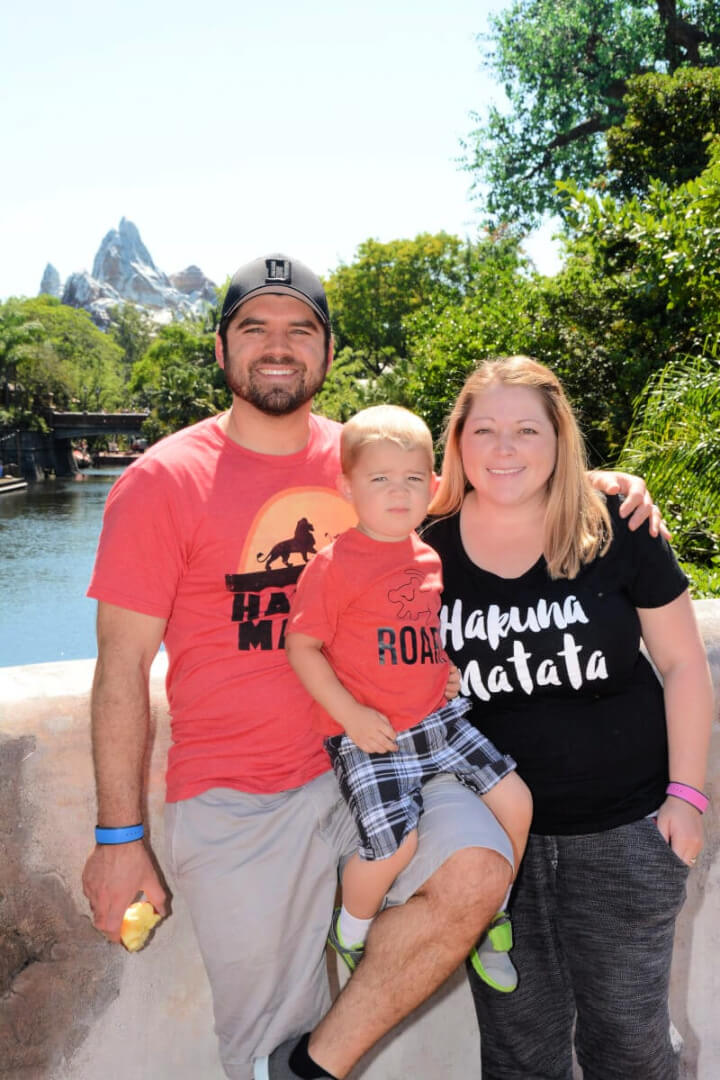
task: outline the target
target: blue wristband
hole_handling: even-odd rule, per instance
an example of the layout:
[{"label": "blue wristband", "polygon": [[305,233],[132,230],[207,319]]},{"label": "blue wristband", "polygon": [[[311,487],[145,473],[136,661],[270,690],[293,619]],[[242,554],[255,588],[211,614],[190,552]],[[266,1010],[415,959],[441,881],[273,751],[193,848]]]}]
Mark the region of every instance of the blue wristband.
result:
[{"label": "blue wristband", "polygon": [[144,825],[142,823],[128,827],[106,828],[98,826],[95,829],[95,838],[97,844],[122,844],[142,839],[144,835]]}]

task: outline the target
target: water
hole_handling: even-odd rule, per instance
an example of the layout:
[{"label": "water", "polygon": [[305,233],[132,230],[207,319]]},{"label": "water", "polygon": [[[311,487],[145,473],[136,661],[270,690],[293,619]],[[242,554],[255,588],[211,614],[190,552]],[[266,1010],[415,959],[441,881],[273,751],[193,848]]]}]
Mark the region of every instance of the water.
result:
[{"label": "water", "polygon": [[0,667],[54,661],[89,658],[96,656],[95,631],[96,602],[85,597],[101,525],[104,504],[111,485],[122,469],[85,470],[82,481],[55,479],[32,485],[24,492],[0,495]]}]

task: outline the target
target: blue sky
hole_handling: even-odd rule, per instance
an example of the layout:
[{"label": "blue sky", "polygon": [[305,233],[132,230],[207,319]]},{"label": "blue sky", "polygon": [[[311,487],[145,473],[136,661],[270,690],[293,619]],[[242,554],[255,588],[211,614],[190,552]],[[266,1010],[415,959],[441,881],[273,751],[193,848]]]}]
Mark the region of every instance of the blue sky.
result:
[{"label": "blue sky", "polygon": [[[325,0],[273,0],[265,3],[150,0],[115,3],[38,1],[17,5],[0,20],[0,90],[4,104],[0,190],[0,295],[36,295],[45,264],[52,261],[64,279],[73,271],[89,269],[101,238],[125,216],[136,224],[158,267],[169,273],[194,263],[218,283],[248,258],[282,248],[323,273],[352,258],[357,245],[370,236],[385,240],[441,230],[472,236],[478,217],[468,196],[469,176],[458,169],[459,142],[473,126],[469,113],[500,97],[488,75],[481,70],[476,35],[486,29],[487,12],[502,10],[505,1],[369,0],[361,5]],[[540,269],[551,273],[556,264],[547,229],[528,246]]]}]

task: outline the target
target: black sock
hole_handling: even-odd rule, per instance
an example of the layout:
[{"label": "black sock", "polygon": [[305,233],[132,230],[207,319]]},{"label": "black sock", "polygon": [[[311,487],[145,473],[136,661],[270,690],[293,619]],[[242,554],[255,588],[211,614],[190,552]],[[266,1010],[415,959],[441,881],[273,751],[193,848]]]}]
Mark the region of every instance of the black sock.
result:
[{"label": "black sock", "polygon": [[309,1055],[308,1048],[310,1033],[306,1033],[301,1038],[290,1056],[289,1061],[290,1068],[302,1080],[321,1080],[328,1077],[334,1080],[331,1074],[318,1065]]}]

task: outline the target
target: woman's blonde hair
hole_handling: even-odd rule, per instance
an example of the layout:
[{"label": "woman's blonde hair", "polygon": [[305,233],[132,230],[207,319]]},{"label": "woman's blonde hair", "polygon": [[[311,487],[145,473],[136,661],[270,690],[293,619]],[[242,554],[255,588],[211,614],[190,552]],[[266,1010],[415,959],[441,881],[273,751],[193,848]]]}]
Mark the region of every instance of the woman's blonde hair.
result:
[{"label": "woman's blonde hair", "polygon": [[489,387],[499,385],[528,387],[538,394],[557,436],[557,453],[555,467],[548,483],[548,499],[545,520],[544,554],[551,578],[574,578],[582,566],[607,551],[612,535],[609,513],[602,497],[592,487],[588,478],[585,445],[572,408],[557,377],[548,367],[529,357],[518,355],[483,362],[467,379],[450,414],[444,434],[444,456],[440,484],[429,508],[430,515],[447,516],[458,511],[470,486],[462,464],[460,440],[475,397]]},{"label": "woman's blonde hair", "polygon": [[401,406],[387,405],[380,405],[367,408],[359,412],[343,425],[341,436],[341,467],[344,474],[349,474],[356,463],[362,449],[369,444],[381,441],[390,441],[406,451],[418,449],[427,455],[429,468],[433,470],[434,460],[433,440],[430,430],[421,418]]}]

